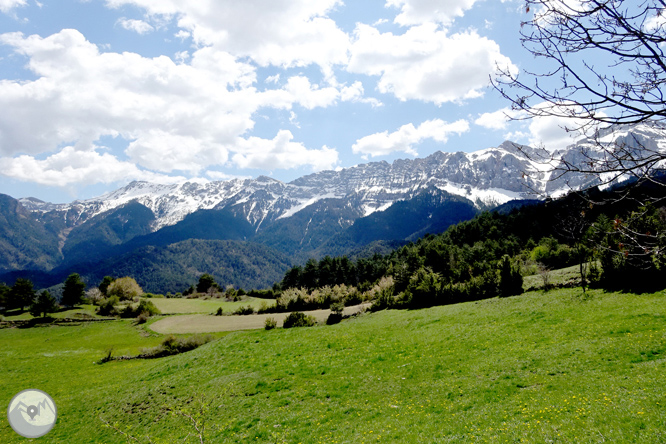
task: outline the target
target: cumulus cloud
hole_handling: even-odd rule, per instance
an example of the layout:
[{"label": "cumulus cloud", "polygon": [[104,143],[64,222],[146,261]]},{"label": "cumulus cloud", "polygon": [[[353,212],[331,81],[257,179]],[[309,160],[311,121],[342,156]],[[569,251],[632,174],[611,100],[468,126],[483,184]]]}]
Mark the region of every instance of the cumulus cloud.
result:
[{"label": "cumulus cloud", "polygon": [[150,32],[154,31],[154,27],[148,23],[142,20],[132,19],[128,19],[123,17],[119,19],[117,23],[122,27],[127,30],[133,31],[139,34],[146,34]]},{"label": "cumulus cloud", "polygon": [[43,160],[38,160],[31,156],[24,155],[13,158],[6,157],[0,158],[0,169],[3,175],[17,180],[36,183],[49,186],[67,187],[74,185],[87,185],[97,183],[111,183],[119,181],[140,180],[147,180],[160,183],[176,182],[185,179],[181,177],[170,177],[140,170],[135,164],[118,160],[115,156],[108,153],[100,153],[95,150],[81,151],[69,146]]},{"label": "cumulus cloud", "polygon": [[0,11],[6,14],[16,7],[23,6],[27,5],[27,0],[0,0]]},{"label": "cumulus cloud", "polygon": [[[329,148],[310,150],[298,143],[286,139],[282,132],[273,141],[245,137],[254,125],[253,115],[263,106],[289,110],[296,103],[308,109],[330,106],[340,100],[358,100],[362,91],[359,85],[318,87],[303,76],[292,76],[278,89],[262,91],[256,90],[256,68],[228,53],[209,47],[196,49],[188,63],[177,63],[167,56],[148,58],[132,53],[102,52],[75,30],[64,30],[46,38],[15,33],[0,34],[0,43],[29,58],[27,66],[36,76],[36,80],[26,81],[0,80],[0,108],[13,111],[0,114],[0,156],[24,155],[9,165],[14,172],[18,166],[31,164],[46,171],[56,170],[56,156],[46,164],[35,158],[41,153],[55,153],[59,147],[71,145],[81,152],[89,152],[102,136],[121,137],[130,142],[126,150],[127,157],[138,166],[130,172],[135,175],[140,167],[163,173],[179,171],[195,174],[213,165],[226,164],[233,153],[236,164],[263,165],[261,158],[272,159],[269,169],[298,167],[304,165],[320,168],[329,167],[337,162],[337,152]],[[95,174],[84,174],[88,169],[80,169],[66,177],[95,178]],[[88,156],[90,162],[107,162],[105,155]],[[130,164],[122,163],[115,170],[126,172]],[[71,156],[70,151],[60,151],[56,155]]]},{"label": "cumulus cloud", "polygon": [[381,93],[391,93],[403,101],[414,99],[441,104],[447,102],[459,102],[463,100],[481,97],[489,82],[489,74],[495,72],[497,64],[515,70],[516,68],[506,56],[502,55],[498,44],[472,31],[450,35],[435,24],[430,23],[409,28],[404,34],[380,33],[376,28],[366,25],[357,25],[348,70],[355,73],[379,76],[378,88]]},{"label": "cumulus cloud", "polygon": [[386,131],[366,136],[356,141],[352,148],[353,152],[373,157],[385,155],[395,152],[404,152],[415,156],[418,154],[413,147],[426,139],[432,139],[442,143],[446,143],[450,134],[455,133],[459,135],[469,130],[469,123],[465,120],[459,120],[452,123],[448,123],[439,119],[434,119],[423,122],[417,128],[411,123],[402,126],[396,131],[390,134]]},{"label": "cumulus cloud", "polygon": [[482,114],[476,119],[474,123],[485,128],[497,130],[506,129],[510,121],[521,116],[525,115],[523,112],[512,110],[509,106],[496,111]]},{"label": "cumulus cloud", "polygon": [[462,17],[466,10],[470,10],[477,0],[387,0],[385,6],[399,8],[401,12],[396,17],[394,22],[400,25],[406,26],[419,24],[436,21],[446,25],[450,24],[456,17]]},{"label": "cumulus cloud", "polygon": [[315,170],[332,169],[338,162],[338,153],[335,149],[324,146],[320,149],[307,149],[302,143],[294,142],[292,133],[287,130],[280,130],[274,139],[268,140],[256,137],[250,137],[246,139],[241,139],[236,143],[240,148],[237,153],[232,156],[233,163],[240,168],[257,168],[271,171],[277,169],[288,169],[303,165],[309,165]]},{"label": "cumulus cloud", "polygon": [[107,6],[114,8],[130,5],[142,8],[149,16],[176,17],[178,26],[183,30],[190,33],[195,42],[201,46],[217,46],[234,55],[251,57],[258,65],[295,66],[305,66],[312,63],[327,66],[346,63],[349,38],[328,15],[336,7],[342,4],[341,0],[250,0],[227,2],[194,2],[190,0],[106,0]]}]

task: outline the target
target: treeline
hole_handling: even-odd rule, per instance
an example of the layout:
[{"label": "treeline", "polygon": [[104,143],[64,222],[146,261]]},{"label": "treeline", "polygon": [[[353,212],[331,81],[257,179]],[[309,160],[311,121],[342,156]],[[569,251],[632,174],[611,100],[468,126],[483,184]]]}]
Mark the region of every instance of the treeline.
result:
[{"label": "treeline", "polygon": [[[305,303],[318,288],[343,285],[352,286],[361,293],[361,299],[373,298],[376,309],[391,306],[418,307],[460,302],[522,293],[522,275],[536,274],[539,269],[553,269],[579,265],[582,284],[634,290],[663,288],[664,255],[666,226],[666,209],[662,206],[638,206],[635,200],[613,200],[608,197],[612,192],[601,192],[595,189],[583,194],[573,194],[561,199],[523,206],[509,211],[484,212],[472,220],[459,223],[440,235],[428,235],[390,253],[352,261],[345,257],[311,259],[303,266],[296,266],[287,271],[279,286],[282,290],[301,289],[303,301],[292,301],[293,306],[314,305]],[[391,277],[392,284],[374,295],[369,293],[381,279]],[[638,242],[627,241],[629,226]],[[638,188],[634,193],[647,193],[644,189]],[[604,201],[606,205],[594,205],[595,201]]]}]

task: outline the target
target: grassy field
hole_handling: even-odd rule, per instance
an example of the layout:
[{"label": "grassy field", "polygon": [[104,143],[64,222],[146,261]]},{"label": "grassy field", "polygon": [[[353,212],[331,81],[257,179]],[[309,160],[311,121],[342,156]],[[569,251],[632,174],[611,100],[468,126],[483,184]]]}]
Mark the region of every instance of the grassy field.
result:
[{"label": "grassy field", "polygon": [[[83,316],[86,317],[97,317],[96,312],[97,307],[93,305],[82,305],[70,310],[63,310],[56,313],[52,313],[48,316],[56,318],[75,318]],[[14,310],[9,312],[7,315],[3,316],[6,320],[28,320],[34,317],[27,311]]]},{"label": "grassy field", "polygon": [[[273,314],[261,314],[238,316],[214,316],[197,314],[193,315],[173,316],[165,317],[153,323],[150,327],[153,331],[164,334],[175,333],[201,333],[259,329],[264,328],[266,319],[271,318],[276,319],[278,327],[282,326],[284,320],[290,313],[275,313]],[[331,312],[329,309],[306,311],[307,314],[315,317],[319,323],[325,323]],[[364,304],[344,308],[344,315],[351,315],[359,312],[364,306],[369,307],[370,304]]]},{"label": "grassy field", "polygon": [[274,304],[276,300],[249,297],[245,296],[241,301],[233,302],[228,302],[224,299],[206,299],[168,298],[154,298],[150,299],[159,310],[163,313],[214,313],[221,306],[225,313],[231,313],[240,307],[245,307],[249,305],[257,309],[264,303],[270,305]]},{"label": "grassy field", "polygon": [[233,332],[190,353],[149,361],[121,361],[95,365],[108,345],[115,345],[119,353],[135,353],[141,347],[155,345],[162,338],[123,321],[68,327],[0,330],[0,406],[0,443],[18,443],[26,441],[11,432],[4,410],[14,394],[27,387],[44,389],[54,397],[59,411],[58,423],[42,442],[56,443],[129,442],[119,431],[104,427],[104,421],[144,442],[200,442],[198,426],[208,443],[284,442],[288,443],[453,442],[651,443],[666,442],[666,302],[664,293],[642,295],[593,292],[582,298],[580,289],[563,289],[547,293],[533,292],[522,296],[410,311],[386,311],[365,315],[334,326]]}]

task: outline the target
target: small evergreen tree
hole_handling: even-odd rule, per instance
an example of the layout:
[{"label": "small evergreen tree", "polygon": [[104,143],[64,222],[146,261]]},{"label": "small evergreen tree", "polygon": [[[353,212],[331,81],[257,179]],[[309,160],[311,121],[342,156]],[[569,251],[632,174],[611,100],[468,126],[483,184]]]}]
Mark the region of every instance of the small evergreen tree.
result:
[{"label": "small evergreen tree", "polygon": [[198,293],[206,293],[212,287],[217,286],[213,276],[205,272],[200,278],[196,289]]},{"label": "small evergreen tree", "polygon": [[9,293],[9,308],[20,308],[23,310],[32,304],[35,298],[35,293],[32,282],[30,280],[22,278],[17,278]]},{"label": "small evergreen tree", "polygon": [[81,279],[79,274],[73,273],[69,275],[64,284],[63,293],[61,301],[64,306],[72,307],[81,303],[85,295],[85,291],[86,285]]},{"label": "small evergreen tree", "polygon": [[102,295],[106,296],[109,285],[114,281],[114,278],[110,276],[105,276],[101,282],[98,287]]},{"label": "small evergreen tree", "polygon": [[39,317],[40,315],[44,317],[48,314],[58,311],[58,306],[57,301],[47,290],[43,290],[38,296],[30,307],[30,314],[35,317]]},{"label": "small evergreen tree", "polygon": [[500,297],[505,297],[522,294],[523,292],[523,278],[518,268],[512,264],[510,257],[508,255],[504,255],[500,261],[499,266],[499,293]]},{"label": "small evergreen tree", "polygon": [[9,287],[3,283],[0,283],[0,308],[4,310],[8,309],[9,297],[10,287]]}]

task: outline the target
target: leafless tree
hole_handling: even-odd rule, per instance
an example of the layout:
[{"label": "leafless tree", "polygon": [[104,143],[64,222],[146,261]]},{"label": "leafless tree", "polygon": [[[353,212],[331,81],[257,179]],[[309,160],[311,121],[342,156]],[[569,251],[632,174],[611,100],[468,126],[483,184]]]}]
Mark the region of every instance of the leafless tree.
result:
[{"label": "leafless tree", "polygon": [[653,180],[658,169],[663,171],[666,160],[666,151],[631,137],[612,142],[603,141],[605,130],[618,125],[645,123],[666,136],[666,97],[666,60],[663,49],[666,42],[666,2],[662,0],[627,1],[615,0],[526,0],[525,10],[530,18],[521,24],[521,44],[536,58],[538,70],[528,70],[518,73],[511,69],[498,67],[498,75],[491,80],[494,86],[512,104],[512,119],[528,119],[536,117],[555,117],[565,120],[564,130],[589,137],[575,161],[542,153],[537,159],[551,167],[556,179],[568,173],[578,173],[596,178],[594,185],[607,184],[622,179]]},{"label": "leafless tree", "polygon": [[[630,179],[629,183],[642,184],[649,182],[654,192],[633,192],[637,187],[626,187],[615,195],[600,201],[589,201],[593,205],[612,203],[626,199],[633,199],[636,210],[624,220],[616,219],[612,229],[620,241],[612,248],[624,255],[643,255],[645,263],[664,260],[663,212],[656,215],[649,205],[662,206],[666,172],[666,149],[654,141],[654,136],[666,138],[666,0],[525,0],[526,21],[521,24],[520,34],[523,47],[536,58],[535,69],[517,72],[513,69],[498,67],[497,77],[491,79],[496,90],[511,102],[513,120],[553,117],[565,122],[563,128],[584,138],[577,151],[564,155],[543,149],[532,150],[516,147],[533,161],[542,164],[541,170],[550,172],[550,179],[573,190],[612,184]],[[652,137],[638,137],[627,130],[624,137],[608,137],[636,124],[643,124]],[[658,232],[641,228],[647,213],[651,213],[649,226],[661,226]]]}]

